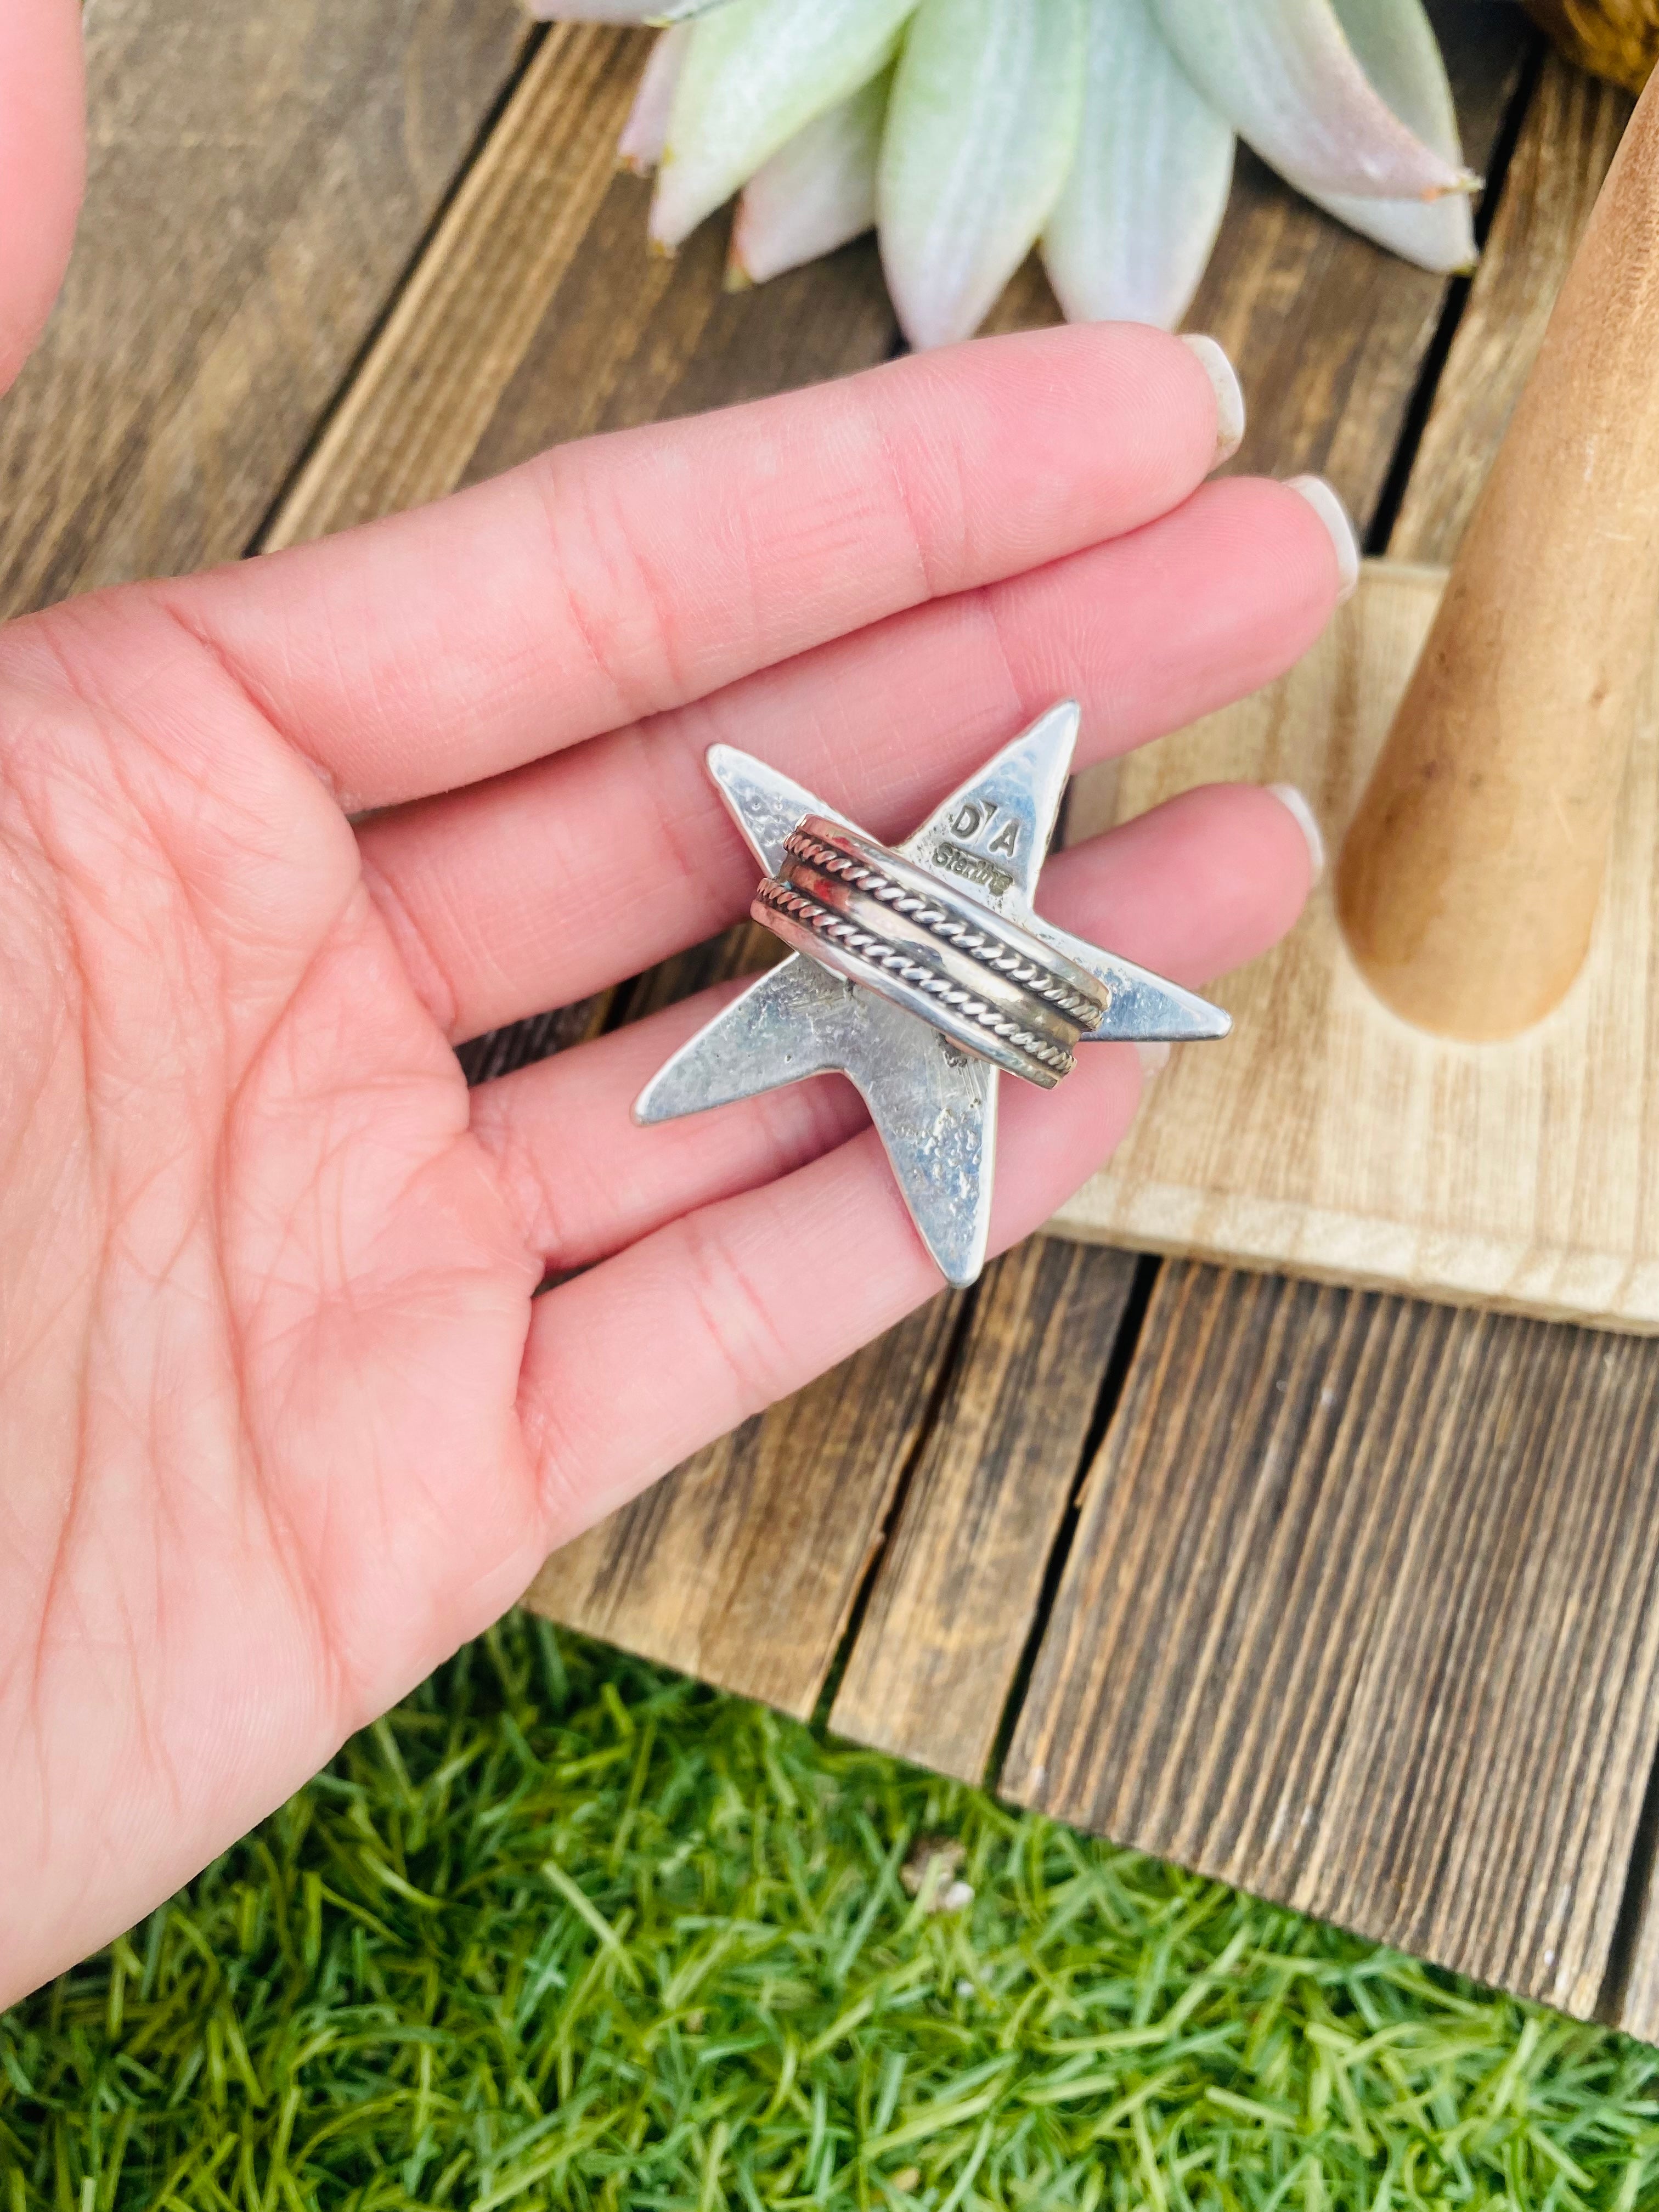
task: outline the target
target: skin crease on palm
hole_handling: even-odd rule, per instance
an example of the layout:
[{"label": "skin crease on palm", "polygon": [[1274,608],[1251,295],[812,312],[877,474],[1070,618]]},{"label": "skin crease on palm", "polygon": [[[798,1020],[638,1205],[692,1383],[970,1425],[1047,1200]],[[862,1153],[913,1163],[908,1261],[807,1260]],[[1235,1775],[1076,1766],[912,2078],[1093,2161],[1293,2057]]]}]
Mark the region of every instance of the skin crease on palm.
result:
[{"label": "skin crease on palm", "polygon": [[[1212,387],[1191,352],[1152,331],[1094,328],[980,343],[787,399],[559,450],[435,508],[199,578],[100,592],[14,623],[0,637],[0,2003],[15,1998],[131,1923],[295,1789],[339,1744],[515,1600],[544,1555],[711,1438],[849,1353],[938,1288],[850,1091],[828,1081],[654,1132],[629,1123],[637,1086],[712,1010],[709,997],[468,1095],[454,1042],[629,975],[744,912],[755,874],[700,767],[715,738],[760,752],[884,836],[894,836],[1056,696],[1085,704],[1080,763],[1124,750],[1270,679],[1310,646],[1340,590],[1333,543],[1304,498],[1267,482],[1206,483],[1218,435]],[[1193,985],[1261,952],[1296,919],[1310,872],[1297,824],[1272,794],[1237,786],[1206,790],[1054,861],[1042,901],[1054,920]],[[74,0],[13,0],[0,14],[0,356],[15,374],[62,274],[79,185],[78,11]],[[1108,1152],[1138,1103],[1139,1062],[1113,1046],[1051,1095],[1008,1085],[993,1246],[1033,1230]],[[532,1304],[545,1273],[580,1271]]]}]

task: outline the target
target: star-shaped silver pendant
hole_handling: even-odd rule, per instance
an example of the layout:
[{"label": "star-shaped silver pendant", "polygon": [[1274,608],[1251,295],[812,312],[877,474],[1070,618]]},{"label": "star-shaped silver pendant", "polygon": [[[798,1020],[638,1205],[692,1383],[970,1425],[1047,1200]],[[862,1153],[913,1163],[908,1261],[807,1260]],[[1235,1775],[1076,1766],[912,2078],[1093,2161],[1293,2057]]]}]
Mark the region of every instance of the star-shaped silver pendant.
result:
[{"label": "star-shaped silver pendant", "polygon": [[1226,1036],[1231,1018],[1201,998],[1039,920],[1032,906],[1075,748],[1081,712],[1068,701],[1051,709],[939,806],[903,845],[890,852],[790,780],[750,756],[719,745],[708,753],[709,774],[767,875],[753,914],[795,949],[679,1050],[640,1095],[633,1115],[642,1125],[682,1117],[828,1072],[847,1075],[866,1102],[919,1234],[947,1280],[971,1284],[986,1261],[1000,1074],[1005,1069],[1049,1088],[1071,1069],[1073,1045],[1118,1040],[1188,1041]]}]

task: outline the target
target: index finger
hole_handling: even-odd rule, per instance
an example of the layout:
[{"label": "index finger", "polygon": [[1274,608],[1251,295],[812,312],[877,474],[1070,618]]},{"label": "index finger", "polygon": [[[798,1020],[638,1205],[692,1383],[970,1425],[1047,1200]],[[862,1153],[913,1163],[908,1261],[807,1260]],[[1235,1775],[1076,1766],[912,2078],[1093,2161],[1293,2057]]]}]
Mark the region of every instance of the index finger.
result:
[{"label": "index finger", "polygon": [[254,562],[155,588],[354,806],[380,806],[465,784],[709,693],[738,678],[929,599],[1003,579],[1137,526],[1184,501],[1217,461],[1219,357],[1140,325],[1115,325],[1026,334],[904,361],[804,393],[557,448],[502,477],[437,505]]}]

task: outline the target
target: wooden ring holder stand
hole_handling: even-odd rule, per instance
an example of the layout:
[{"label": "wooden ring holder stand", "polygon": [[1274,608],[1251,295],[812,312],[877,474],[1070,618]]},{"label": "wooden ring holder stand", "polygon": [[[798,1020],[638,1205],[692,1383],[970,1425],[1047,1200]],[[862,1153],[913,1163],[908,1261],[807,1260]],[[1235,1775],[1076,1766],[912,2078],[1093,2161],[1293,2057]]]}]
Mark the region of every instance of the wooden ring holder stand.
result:
[{"label": "wooden ring holder stand", "polygon": [[1376,562],[1310,659],[1271,690],[1146,750],[1120,771],[1115,811],[1121,820],[1201,781],[1237,779],[1298,783],[1340,847],[1338,865],[1291,941],[1217,992],[1238,1024],[1227,1045],[1176,1054],[1126,1145],[1054,1224],[1064,1233],[1638,1330],[1659,1332],[1659,701],[1652,678],[1659,602],[1659,83],[1644,94],[1607,180],[1452,574]]}]

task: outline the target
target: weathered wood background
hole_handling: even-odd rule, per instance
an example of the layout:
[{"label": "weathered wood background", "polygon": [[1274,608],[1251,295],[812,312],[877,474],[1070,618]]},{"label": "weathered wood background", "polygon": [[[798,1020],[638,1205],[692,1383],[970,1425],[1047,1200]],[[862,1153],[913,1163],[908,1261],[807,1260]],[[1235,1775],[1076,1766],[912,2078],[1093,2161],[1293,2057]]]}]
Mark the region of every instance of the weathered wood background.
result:
[{"label": "weathered wood background", "polygon": [[[558,1617],[834,1727],[1516,1990],[1659,2037],[1659,1912],[1652,1882],[1659,1715],[1659,1344],[1036,1241],[807,1393],[712,1448],[629,1512],[549,1565],[533,1600]],[[314,534],[473,481],[553,440],[784,388],[886,358],[898,337],[869,245],[750,295],[724,295],[719,223],[670,264],[642,252],[644,188],[612,171],[611,149],[646,47],[638,34],[597,28],[528,31],[509,0],[289,0],[228,10],[209,0],[102,0],[90,17],[93,177],[80,249],[46,344],[0,413],[0,596],[14,610],[113,577],[182,567]],[[1443,562],[1453,551],[1628,106],[1543,56],[1516,9],[1440,8],[1472,161],[1489,171],[1486,258],[1471,286],[1413,272],[1326,222],[1246,157],[1219,253],[1191,319],[1229,346],[1253,401],[1243,468],[1330,474],[1378,551]],[[470,1051],[473,1073],[495,1073],[701,981],[741,954],[713,947],[607,1002],[553,1016]],[[999,311],[1003,328],[1054,315],[1035,270]]]}]

